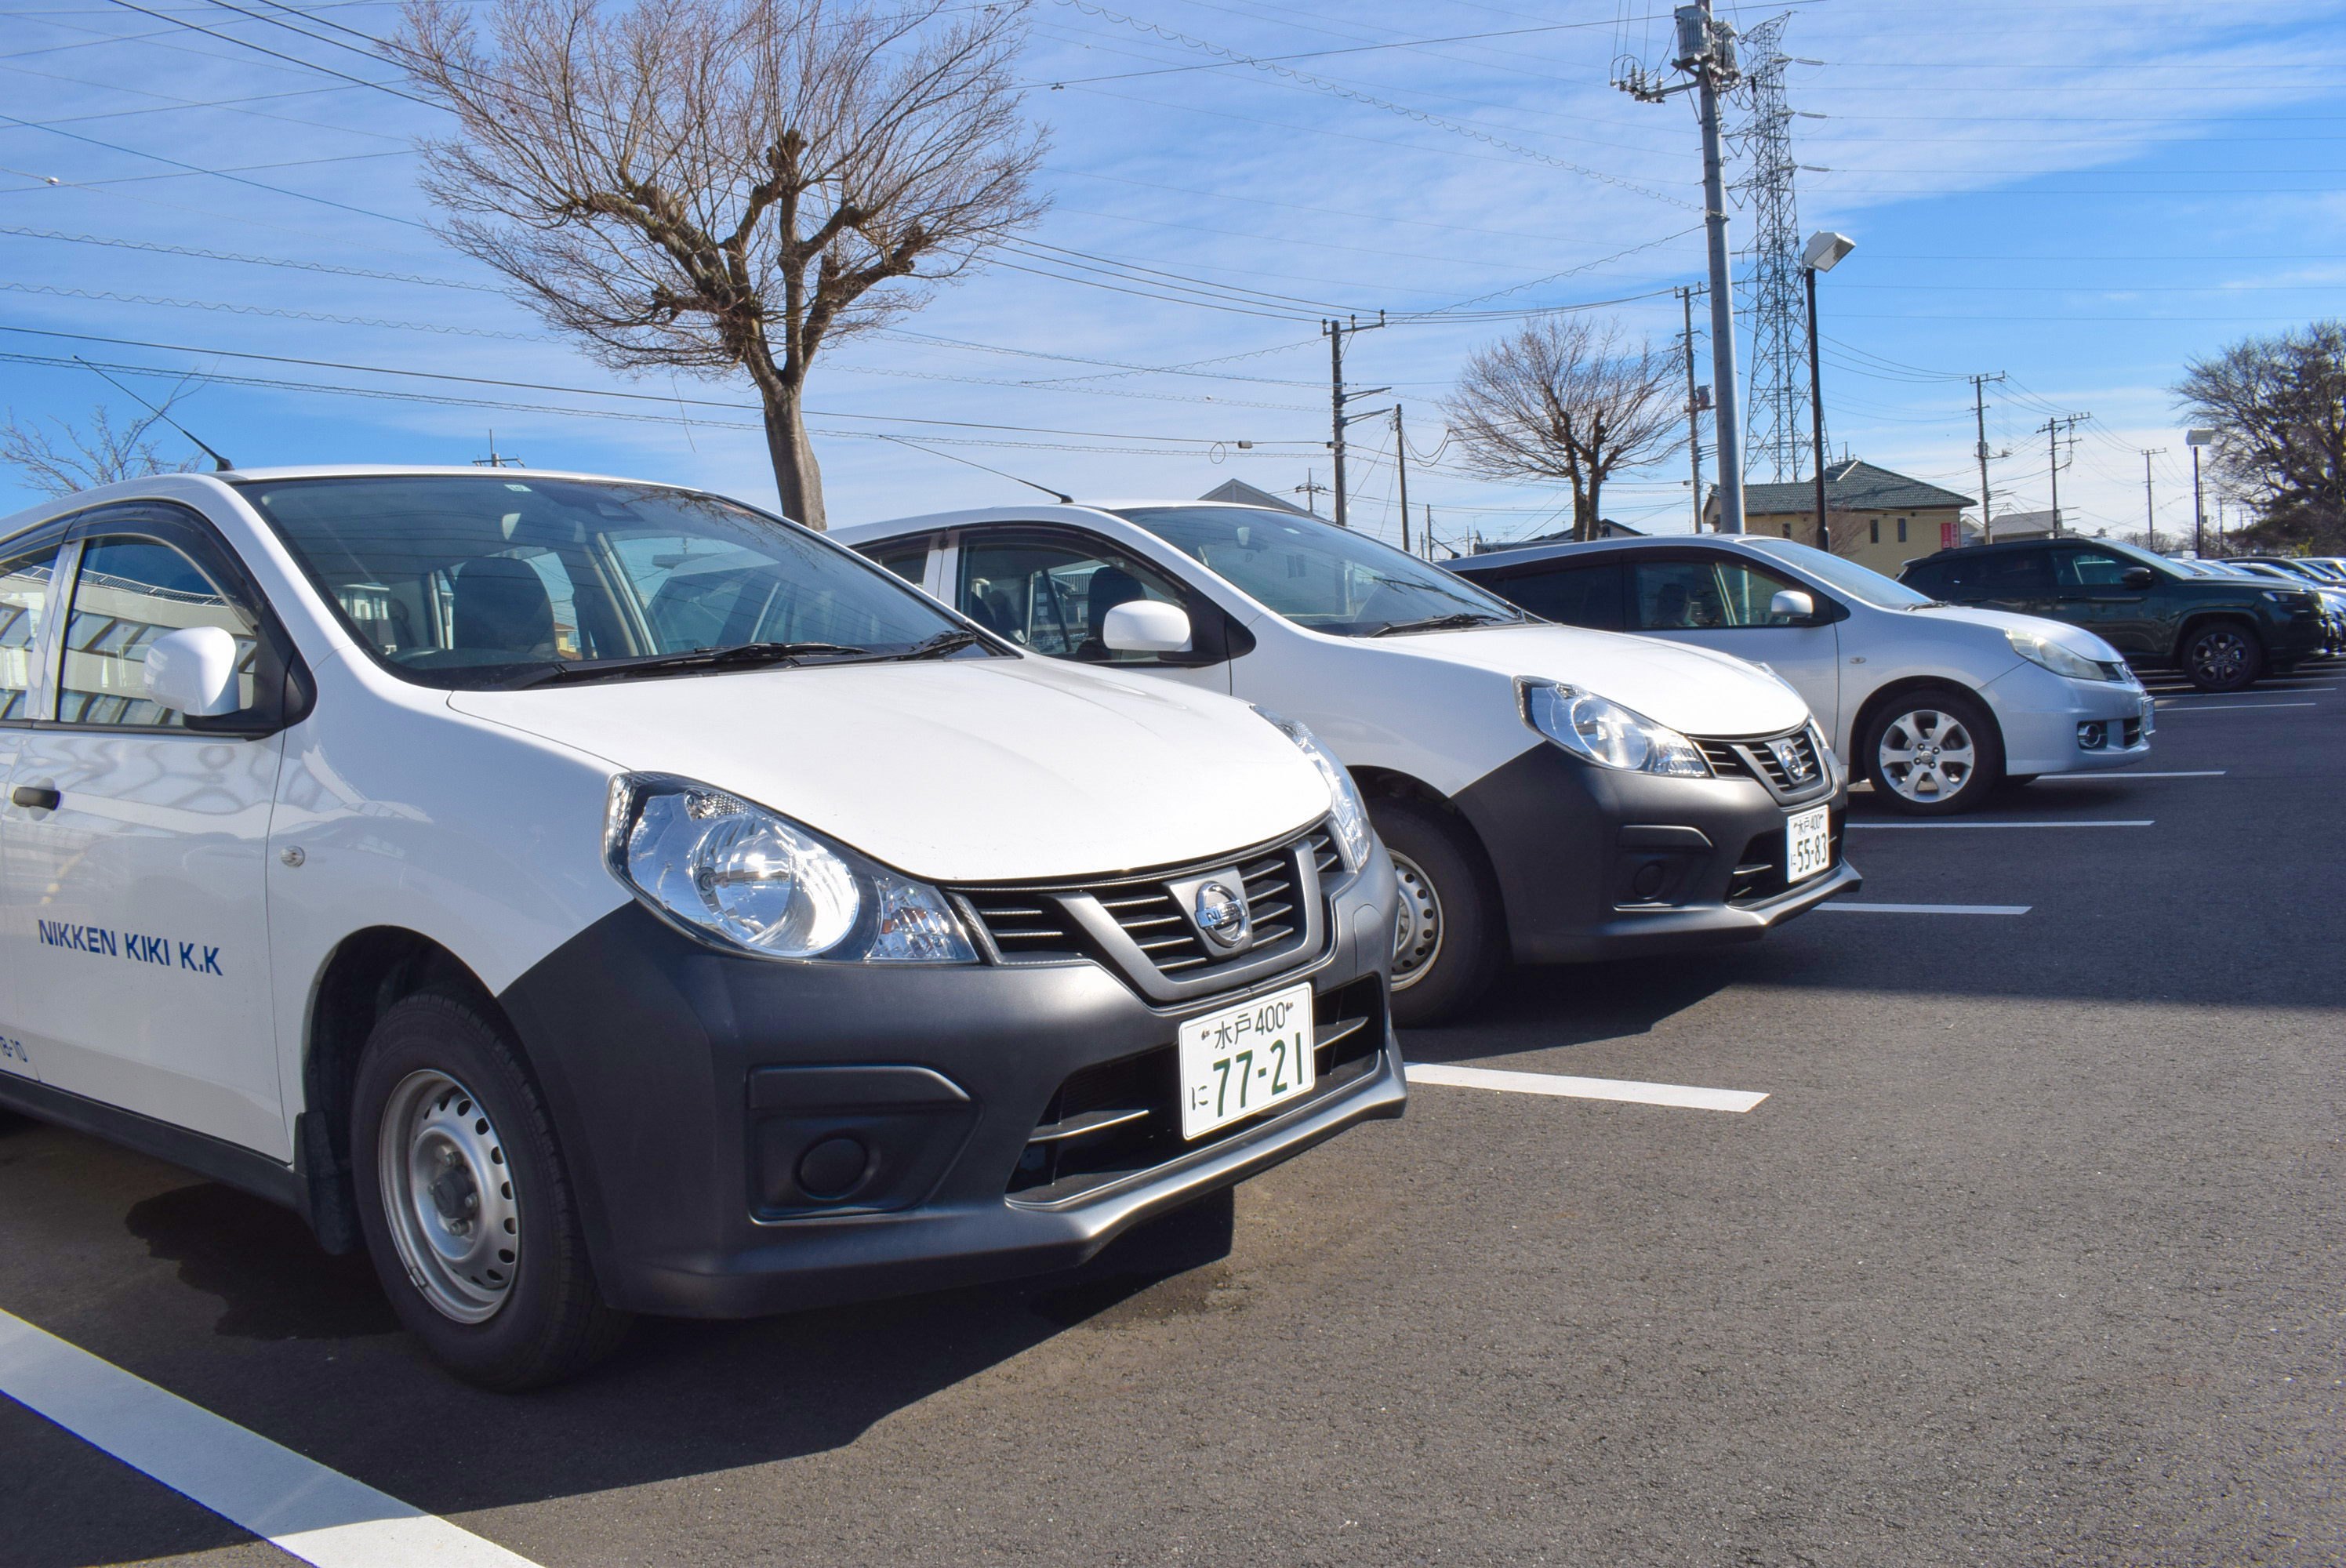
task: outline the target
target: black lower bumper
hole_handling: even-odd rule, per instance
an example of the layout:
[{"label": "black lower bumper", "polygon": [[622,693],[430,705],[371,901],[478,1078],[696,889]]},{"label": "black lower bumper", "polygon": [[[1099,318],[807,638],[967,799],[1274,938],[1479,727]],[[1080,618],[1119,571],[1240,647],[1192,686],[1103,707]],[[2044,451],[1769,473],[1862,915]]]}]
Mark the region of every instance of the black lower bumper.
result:
[{"label": "black lower bumper", "polygon": [[[1455,803],[1481,837],[1498,879],[1515,960],[1533,963],[1591,962],[1678,952],[1751,940],[1826,900],[1862,884],[1840,850],[1847,799],[1843,786],[1782,804],[1757,779],[1673,778],[1597,768],[1545,744],[1527,751],[1462,791]],[[1821,804],[1830,808],[1834,856],[1830,869],[1793,884],[1783,881],[1781,845],[1788,818]]]},{"label": "black lower bumper", "polygon": [[[1094,962],[940,967],[777,963],[723,955],[681,935],[633,902],[602,920],[519,978],[501,997],[546,1092],[586,1223],[591,1255],[605,1297],[622,1308],[684,1316],[743,1317],[1016,1277],[1082,1263],[1124,1229],[1272,1166],[1360,1121],[1401,1115],[1406,1092],[1383,1002],[1392,913],[1391,870],[1380,850],[1372,864],[1331,897],[1328,942],[1312,960],[1254,987],[1178,1009],[1154,1009],[1110,969]],[[1343,992],[1348,1010],[1372,1006],[1375,1017],[1311,1095],[1162,1159],[1060,1201],[1012,1191],[1038,1123],[1071,1079],[1101,1064],[1149,1056],[1172,1045],[1179,1020],[1308,981],[1322,1002]]]}]

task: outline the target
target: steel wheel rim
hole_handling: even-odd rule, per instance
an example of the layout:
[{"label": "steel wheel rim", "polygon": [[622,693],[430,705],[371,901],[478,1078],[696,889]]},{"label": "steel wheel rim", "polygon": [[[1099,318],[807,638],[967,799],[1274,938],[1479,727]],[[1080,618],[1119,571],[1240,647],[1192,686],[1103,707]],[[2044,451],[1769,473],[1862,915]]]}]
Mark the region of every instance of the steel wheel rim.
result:
[{"label": "steel wheel rim", "polygon": [[1921,708],[1898,716],[1884,728],[1877,752],[1880,775],[1900,797],[1919,804],[1940,804],[1960,794],[1976,771],[1977,748],[1968,727],[1957,717],[1937,708]]},{"label": "steel wheel rim", "polygon": [[2227,681],[2236,678],[2248,666],[2248,650],[2246,638],[2237,632],[2219,630],[2204,635],[2195,641],[2192,650],[2193,671],[2212,681]]},{"label": "steel wheel rim", "polygon": [[377,1160],[382,1203],[394,1245],[412,1283],[437,1312],[459,1323],[480,1323],[495,1316],[507,1301],[517,1269],[519,1208],[500,1139],[484,1108],[457,1080],[434,1069],[412,1073],[393,1091],[379,1126]]},{"label": "steel wheel rim", "polygon": [[1445,928],[1438,891],[1415,861],[1387,848],[1394,868],[1400,894],[1393,942],[1392,987],[1394,992],[1404,991],[1423,978],[1440,956]]}]

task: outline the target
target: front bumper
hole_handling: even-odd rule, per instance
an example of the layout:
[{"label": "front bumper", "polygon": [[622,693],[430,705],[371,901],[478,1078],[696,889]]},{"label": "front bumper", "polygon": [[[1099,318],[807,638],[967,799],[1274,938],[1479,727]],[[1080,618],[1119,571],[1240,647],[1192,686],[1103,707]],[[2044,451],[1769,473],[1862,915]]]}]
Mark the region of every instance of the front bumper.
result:
[{"label": "front bumper", "polygon": [[[1786,805],[1754,778],[1673,778],[1597,768],[1541,743],[1460,792],[1455,803],[1481,837],[1500,885],[1515,960],[1529,963],[1578,962],[1686,951],[1751,940],[1832,896],[1862,886],[1862,877],[1841,855],[1846,782]],[[1820,805],[1830,806],[1834,853],[1831,869],[1791,886],[1738,870],[1762,863],[1752,857],[1765,852],[1780,867],[1786,819]]]},{"label": "front bumper", "polygon": [[[722,954],[688,939],[630,901],[534,966],[500,997],[548,1095],[604,1297],[620,1308],[684,1316],[744,1317],[1017,1277],[1081,1264],[1124,1229],[1270,1167],[1360,1121],[1401,1115],[1406,1090],[1385,1003],[1393,910],[1392,872],[1380,848],[1362,872],[1328,895],[1327,937],[1315,956],[1252,986],[1178,1006],[1154,1007],[1097,961],[946,966],[779,963]],[[1039,1119],[1085,1069],[1154,1057],[1174,1041],[1178,1021],[1309,979],[1321,1004],[1374,1011],[1344,1067],[1290,1106],[1065,1197],[1011,1191]],[[844,1135],[872,1151],[867,1176],[836,1202],[804,1190],[807,1150]]]},{"label": "front bumper", "polygon": [[[2007,774],[2041,776],[2120,769],[2139,763],[2149,756],[2156,720],[2153,700],[2137,682],[2076,680],[2025,663],[1989,684],[1982,690],[1994,711],[2003,740]],[[2086,745],[2080,732],[2098,744]]]}]

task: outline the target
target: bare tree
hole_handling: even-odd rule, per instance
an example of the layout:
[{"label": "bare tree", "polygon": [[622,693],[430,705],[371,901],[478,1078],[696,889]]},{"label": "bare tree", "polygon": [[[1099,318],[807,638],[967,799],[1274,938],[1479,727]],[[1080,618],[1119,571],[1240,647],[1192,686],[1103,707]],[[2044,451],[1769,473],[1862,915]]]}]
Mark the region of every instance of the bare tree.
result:
[{"label": "bare tree", "polygon": [[[19,419],[13,407],[0,423],[0,461],[18,470],[34,488],[54,497],[157,473],[187,471],[193,463],[168,462],[147,434],[162,418],[162,412],[150,412],[117,430],[106,406],[94,404],[89,423],[81,427],[59,419],[44,423]],[[181,394],[177,390],[161,403],[167,413]]]},{"label": "bare tree", "polygon": [[1634,470],[1667,459],[1682,448],[1684,415],[1679,361],[1644,341],[1627,343],[1617,322],[1576,316],[1536,323],[1472,355],[1453,393],[1442,405],[1472,469],[1494,479],[1566,479],[1573,488],[1575,539],[1594,538],[1600,517],[1602,485],[1618,470]]},{"label": "bare tree", "polygon": [[2239,535],[2243,542],[2262,548],[2305,549],[2328,555],[2346,548],[2346,323],[2330,320],[2268,337],[2249,337],[2215,355],[2187,362],[2185,379],[2173,389],[2193,422],[2215,429],[2214,474],[2228,491],[2246,496],[2259,518]]},{"label": "bare tree", "polygon": [[425,144],[425,191],[448,216],[443,237],[513,280],[518,296],[615,371],[679,370],[712,378],[746,372],[758,389],[783,511],[817,528],[824,523],[820,472],[803,424],[803,393],[810,367],[821,346],[917,308],[936,283],[971,269],[993,243],[1039,218],[1045,205],[1031,185],[1046,140],[1022,119],[1010,67],[1026,36],[1024,0],[981,6],[934,0],[642,0],[608,11],[596,0],[490,0],[491,46],[480,41],[470,11],[448,0],[410,0],[395,54],[416,83],[455,112],[462,137]]}]

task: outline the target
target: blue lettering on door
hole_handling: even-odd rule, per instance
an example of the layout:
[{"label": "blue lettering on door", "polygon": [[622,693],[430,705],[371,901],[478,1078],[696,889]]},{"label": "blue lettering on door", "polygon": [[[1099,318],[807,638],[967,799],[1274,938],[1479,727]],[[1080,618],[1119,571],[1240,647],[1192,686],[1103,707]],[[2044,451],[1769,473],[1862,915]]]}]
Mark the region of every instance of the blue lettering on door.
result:
[{"label": "blue lettering on door", "polygon": [[36,921],[36,937],[45,945],[94,956],[113,957],[189,972],[224,977],[219,947],[139,933],[44,919]]}]

